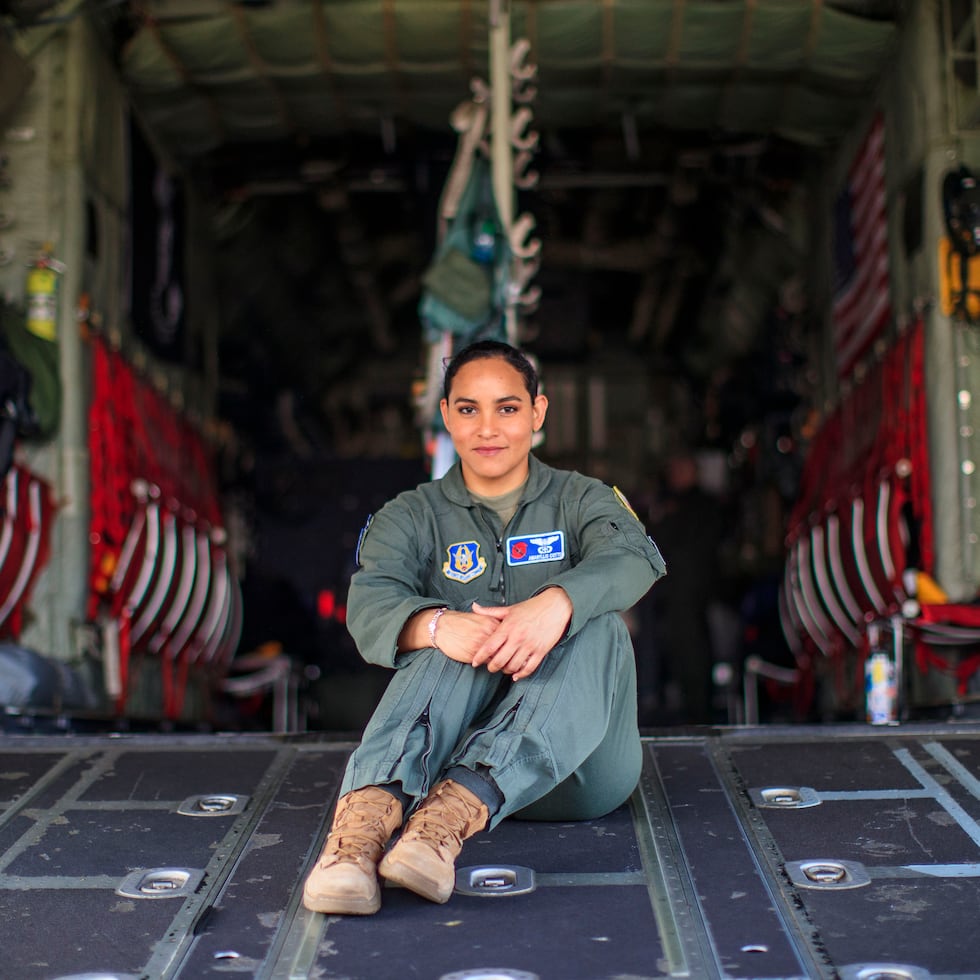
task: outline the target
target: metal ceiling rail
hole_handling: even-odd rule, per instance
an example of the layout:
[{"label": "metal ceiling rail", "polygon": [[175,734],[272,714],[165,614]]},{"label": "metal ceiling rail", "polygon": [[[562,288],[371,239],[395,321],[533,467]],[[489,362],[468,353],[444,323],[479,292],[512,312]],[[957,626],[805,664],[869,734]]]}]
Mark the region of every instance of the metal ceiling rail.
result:
[{"label": "metal ceiling rail", "polygon": [[329,90],[339,117],[345,128],[349,125],[349,109],[345,98],[337,82],[335,67],[331,56],[327,31],[324,19],[323,4],[324,0],[312,0],[313,26],[314,46],[323,77]]},{"label": "metal ceiling rail", "polygon": [[[823,0],[812,0],[811,13],[808,32],[804,43],[802,55],[796,74],[799,80],[804,80],[809,69],[819,34],[823,9]],[[788,116],[793,92],[792,85],[783,85],[777,117],[777,124]]]},{"label": "metal ceiling rail", "polygon": [[[448,0],[435,6],[415,0],[384,0],[372,3],[281,3],[253,9],[232,3],[143,0],[135,32],[120,51],[124,77],[149,124],[170,147],[186,157],[219,143],[281,140],[283,130],[316,139],[332,138],[358,128],[367,133],[387,119],[386,149],[392,145],[396,124],[440,129],[476,74],[486,72],[491,4],[478,0]],[[811,0],[775,4],[756,0],[717,5],[697,0],[569,0],[561,8],[548,0],[507,0],[513,34],[526,37],[540,70],[540,96],[535,110],[544,128],[594,130],[621,126],[628,144],[637,147],[640,133],[676,129],[780,135],[806,144],[837,140],[869,84],[892,51],[897,28],[893,18],[863,13],[860,5]],[[256,115],[249,100],[258,85],[269,91],[278,114]]]},{"label": "metal ceiling rail", "polygon": [[967,4],[956,4],[955,11],[951,0],[942,0],[942,16],[946,70],[948,124],[951,133],[976,132],[980,126],[980,39],[980,2],[974,0]]},{"label": "metal ceiling rail", "polygon": [[242,7],[232,2],[229,6],[232,19],[248,61],[256,75],[269,91],[285,135],[297,135],[297,126],[291,116],[289,109],[280,89],[270,75],[267,64],[257,50],[249,22]]},{"label": "metal ceiling rail", "polygon": [[156,19],[147,17],[144,21],[144,25],[167,60],[172,66],[188,90],[201,101],[206,110],[219,142],[224,140],[227,134],[222,118],[214,99],[195,79],[192,74],[163,35]]}]

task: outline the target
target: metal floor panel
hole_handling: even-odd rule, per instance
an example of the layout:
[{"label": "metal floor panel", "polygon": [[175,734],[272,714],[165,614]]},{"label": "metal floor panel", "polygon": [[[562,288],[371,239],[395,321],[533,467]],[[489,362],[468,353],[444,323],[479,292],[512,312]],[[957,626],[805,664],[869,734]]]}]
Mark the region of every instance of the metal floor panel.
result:
[{"label": "metal floor panel", "polygon": [[642,980],[655,977],[878,980],[980,980],[980,954],[968,948],[980,906],[980,729],[970,727],[836,728],[730,730],[646,738],[643,778],[630,804],[599,820],[562,823],[507,822],[468,841],[458,863],[460,888],[445,905],[433,905],[402,889],[385,887],[381,912],[371,917],[325,917],[300,907],[301,882],[322,844],[351,745],[316,736],[17,736],[0,742],[0,975],[17,980],[49,980],[86,974],[109,978],[204,978],[234,974],[271,980],[425,978],[429,980]]},{"label": "metal floor panel", "polygon": [[665,955],[653,914],[648,883],[631,808],[625,805],[603,819],[574,823],[506,821],[491,833],[478,834],[466,843],[456,868],[534,868],[536,888],[529,894],[454,895],[445,906],[434,905],[402,889],[385,888],[381,912],[375,917],[332,917],[325,921],[319,949],[310,976],[394,980],[405,977],[436,978],[455,974],[504,977],[504,970],[545,978],[592,980],[608,977],[662,977]]},{"label": "metal floor panel", "polygon": [[[813,929],[819,949],[842,975],[858,977],[867,964],[891,964],[894,977],[980,977],[980,953],[963,937],[972,936],[980,902],[980,783],[975,776],[980,740],[976,730],[952,732],[944,727],[879,731],[858,727],[824,733],[724,739],[706,746],[729,764],[730,798],[745,809],[747,823],[753,825],[757,849],[770,855],[769,877],[780,884],[786,906]],[[800,802],[785,791],[767,804],[765,790],[801,790]]]},{"label": "metal floor panel", "polygon": [[[202,924],[219,913],[228,878],[250,855],[267,849],[295,852],[293,868],[278,861],[274,874],[286,880],[281,890],[265,897],[265,921],[279,920],[334,794],[347,750],[323,747],[316,771],[302,773],[306,812],[313,816],[296,839],[262,834],[263,821],[290,805],[291,772],[311,760],[308,750],[271,737],[136,737],[128,738],[30,738],[6,740],[0,806],[0,947],[11,978],[40,980],[86,973],[159,978],[178,974],[197,941]],[[256,904],[249,904],[249,919],[238,931],[255,940]]]}]

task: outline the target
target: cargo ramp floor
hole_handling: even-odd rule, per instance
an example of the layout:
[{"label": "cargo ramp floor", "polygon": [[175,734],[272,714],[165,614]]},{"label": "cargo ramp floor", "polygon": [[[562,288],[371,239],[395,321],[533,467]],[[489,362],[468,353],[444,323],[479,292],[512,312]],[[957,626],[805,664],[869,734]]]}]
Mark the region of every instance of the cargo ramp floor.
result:
[{"label": "cargo ramp floor", "polygon": [[10,980],[248,977],[368,980],[636,980],[653,977],[880,980],[980,978],[980,728],[968,724],[878,729],[864,726],[722,730],[646,737],[643,779],[630,802],[603,819],[575,823],[509,821],[468,841],[458,862],[457,889],[445,905],[434,905],[400,888],[385,887],[381,912],[368,918],[307,913],[300,901],[302,881],[322,845],[351,743],[318,736],[227,735],[9,736],[0,740],[0,977]]}]

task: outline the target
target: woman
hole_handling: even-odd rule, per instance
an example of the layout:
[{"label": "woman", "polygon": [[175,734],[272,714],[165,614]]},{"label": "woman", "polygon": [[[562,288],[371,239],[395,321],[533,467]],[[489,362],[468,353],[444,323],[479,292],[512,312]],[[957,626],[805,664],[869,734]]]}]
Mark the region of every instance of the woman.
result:
[{"label": "woman", "polygon": [[[379,511],[362,532],[348,600],[348,626],[364,659],[396,671],[348,764],[330,836],[304,887],[304,903],[310,910],[338,914],[371,914],[380,907],[379,875],[435,902],[446,902],[454,887],[456,859],[465,839],[511,815],[548,820],[589,819],[606,813],[625,802],[637,784],[641,764],[633,649],[619,612],[634,604],[665,571],[663,560],[622,495],[593,478],[551,468],[530,455],[532,437],[544,424],[547,405],[530,362],[514,347],[483,340],[462,350],[447,367],[440,412],[459,459],[445,477],[401,494]],[[408,813],[410,817],[395,845],[383,852]]]}]

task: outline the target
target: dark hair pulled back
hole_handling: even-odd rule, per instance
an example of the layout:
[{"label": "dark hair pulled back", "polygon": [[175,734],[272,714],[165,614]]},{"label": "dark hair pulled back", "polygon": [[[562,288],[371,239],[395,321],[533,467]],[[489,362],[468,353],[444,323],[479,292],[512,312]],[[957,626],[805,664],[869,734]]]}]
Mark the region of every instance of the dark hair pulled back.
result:
[{"label": "dark hair pulled back", "polygon": [[459,370],[466,364],[476,360],[496,358],[503,360],[520,373],[524,381],[525,387],[533,401],[538,395],[538,376],[534,367],[526,356],[518,349],[504,342],[493,340],[482,340],[471,344],[456,353],[446,367],[443,383],[443,397],[448,401],[453,381]]}]

